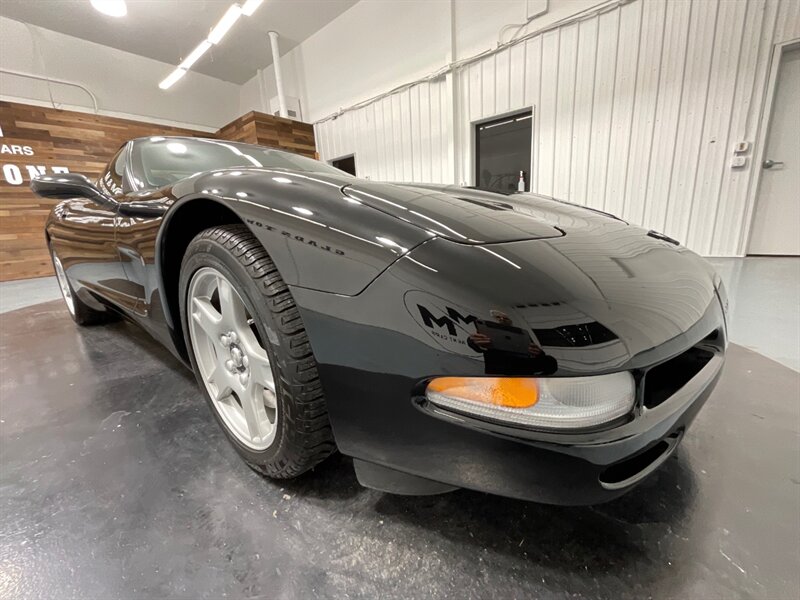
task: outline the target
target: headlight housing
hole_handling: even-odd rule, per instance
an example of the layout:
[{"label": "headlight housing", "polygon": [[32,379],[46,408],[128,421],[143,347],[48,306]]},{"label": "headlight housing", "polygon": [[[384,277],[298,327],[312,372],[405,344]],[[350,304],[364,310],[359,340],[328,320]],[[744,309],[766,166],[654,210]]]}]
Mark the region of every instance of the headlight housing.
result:
[{"label": "headlight housing", "polygon": [[444,377],[433,379],[428,385],[425,392],[426,398],[436,406],[493,420],[540,429],[564,430],[590,428],[612,421],[629,413],[635,401],[635,382],[629,371],[598,376],[553,378],[480,377]]}]

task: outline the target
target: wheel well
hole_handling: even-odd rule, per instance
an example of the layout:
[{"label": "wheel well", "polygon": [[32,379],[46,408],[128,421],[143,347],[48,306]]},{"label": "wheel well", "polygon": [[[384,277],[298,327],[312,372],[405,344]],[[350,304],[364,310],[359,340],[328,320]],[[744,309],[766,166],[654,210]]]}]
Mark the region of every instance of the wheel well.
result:
[{"label": "wheel well", "polygon": [[243,222],[234,211],[215,201],[201,198],[184,203],[171,216],[163,232],[159,251],[160,263],[160,273],[167,319],[171,320],[173,340],[180,355],[188,362],[188,354],[185,344],[180,315],[179,281],[182,261],[188,246],[195,236],[206,229],[220,225],[239,224]]}]

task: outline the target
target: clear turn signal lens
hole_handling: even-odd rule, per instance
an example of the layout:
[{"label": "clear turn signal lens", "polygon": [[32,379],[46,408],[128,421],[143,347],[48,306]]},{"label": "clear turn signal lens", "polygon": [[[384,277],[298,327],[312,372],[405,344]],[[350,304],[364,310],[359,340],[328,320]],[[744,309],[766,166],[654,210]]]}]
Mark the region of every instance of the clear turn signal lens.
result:
[{"label": "clear turn signal lens", "polygon": [[577,429],[596,426],[614,420],[628,413],[633,406],[635,395],[634,379],[628,371],[606,375],[585,377],[541,378],[444,377],[431,380],[426,389],[426,398],[435,405],[476,416],[523,426],[560,430]]}]

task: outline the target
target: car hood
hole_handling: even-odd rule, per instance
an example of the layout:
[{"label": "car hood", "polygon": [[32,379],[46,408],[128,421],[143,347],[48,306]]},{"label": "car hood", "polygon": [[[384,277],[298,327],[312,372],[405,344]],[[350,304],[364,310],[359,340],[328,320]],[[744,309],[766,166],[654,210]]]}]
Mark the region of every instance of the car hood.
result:
[{"label": "car hood", "polygon": [[511,196],[451,186],[376,183],[360,181],[343,187],[343,191],[348,197],[429,231],[440,237],[464,244],[480,244],[561,237],[565,232],[564,226],[588,225],[589,221],[605,220],[609,217],[532,194],[516,194]]}]

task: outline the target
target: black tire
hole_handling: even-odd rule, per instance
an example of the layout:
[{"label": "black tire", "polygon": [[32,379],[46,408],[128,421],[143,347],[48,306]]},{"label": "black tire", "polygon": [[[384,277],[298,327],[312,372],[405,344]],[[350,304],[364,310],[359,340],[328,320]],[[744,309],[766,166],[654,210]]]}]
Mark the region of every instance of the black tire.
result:
[{"label": "black tire", "polygon": [[[252,468],[271,478],[284,479],[296,477],[314,467],[335,451],[335,445],[315,360],[300,315],[289,290],[268,254],[245,225],[226,225],[208,229],[197,235],[189,245],[183,259],[180,277],[180,308],[186,346],[197,381],[217,421],[238,452]],[[260,338],[269,356],[274,377],[278,406],[275,439],[264,451],[255,451],[241,443],[229,429],[218,413],[201,377],[190,336],[187,305],[189,285],[195,272],[204,267],[211,267],[225,275],[239,294],[253,319]],[[278,344],[271,341],[268,331],[278,338]]]},{"label": "black tire", "polygon": [[[49,248],[54,270],[58,282],[69,313],[74,322],[80,326],[88,326],[106,323],[114,319],[114,315],[104,308],[98,309],[93,308],[86,303],[75,291],[62,267],[60,269],[60,261],[52,245],[53,244],[49,244]],[[95,301],[99,307],[99,302]]]}]

